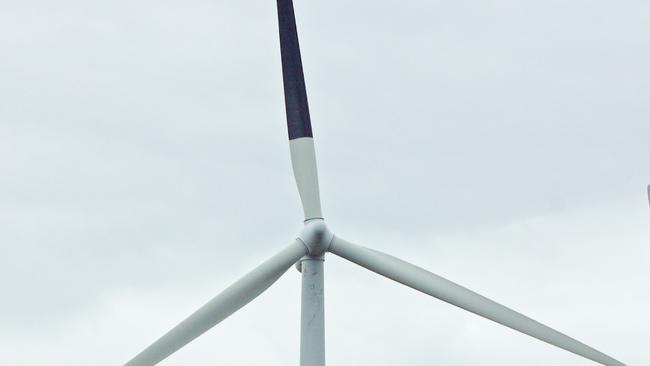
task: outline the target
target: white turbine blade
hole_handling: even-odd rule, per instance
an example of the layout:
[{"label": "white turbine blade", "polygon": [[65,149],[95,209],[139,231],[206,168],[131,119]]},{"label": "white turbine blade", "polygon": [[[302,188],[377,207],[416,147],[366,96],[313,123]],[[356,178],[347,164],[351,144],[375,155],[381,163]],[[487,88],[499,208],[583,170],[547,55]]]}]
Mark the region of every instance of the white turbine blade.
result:
[{"label": "white turbine blade", "polygon": [[322,218],[319,188],[315,152],[313,137],[301,137],[290,141],[291,160],[294,174],[303,207],[305,220],[317,218]]},{"label": "white turbine blade", "polygon": [[386,277],[429,295],[506,326],[543,341],[607,366],[625,366],[624,364],[576,340],[538,322],[472,291],[421,268],[386,254],[350,243],[335,236],[328,251]]},{"label": "white turbine blade", "polygon": [[135,357],[124,365],[127,366],[148,366],[155,365],[199,336],[257,297],[274,283],[280,276],[306,253],[306,248],[300,241],[296,240],[289,246],[254,269],[222,292]]}]

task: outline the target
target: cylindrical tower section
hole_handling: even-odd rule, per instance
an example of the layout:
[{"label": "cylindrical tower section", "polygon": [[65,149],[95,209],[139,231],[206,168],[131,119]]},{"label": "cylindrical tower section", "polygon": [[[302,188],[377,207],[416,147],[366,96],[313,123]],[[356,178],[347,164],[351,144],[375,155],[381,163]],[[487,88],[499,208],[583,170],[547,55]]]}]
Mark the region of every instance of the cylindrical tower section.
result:
[{"label": "cylindrical tower section", "polygon": [[325,360],[324,303],[324,259],[321,255],[320,257],[304,257],[301,262],[302,282],[301,328],[300,366],[325,366]]}]

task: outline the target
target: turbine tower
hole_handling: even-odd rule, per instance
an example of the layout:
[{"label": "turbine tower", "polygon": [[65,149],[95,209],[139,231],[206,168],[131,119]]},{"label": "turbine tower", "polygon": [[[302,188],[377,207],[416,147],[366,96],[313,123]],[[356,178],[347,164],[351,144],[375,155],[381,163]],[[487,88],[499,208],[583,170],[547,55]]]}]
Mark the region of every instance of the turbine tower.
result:
[{"label": "turbine tower", "polygon": [[468,289],[426,270],[384,253],[354,244],[333,233],[326,224],[322,214],[313,137],[292,0],[277,0],[277,4],[285,102],[291,160],[295,179],[302,204],[305,220],[299,235],[285,248],[234,283],[129,361],[125,366],[149,366],[157,364],[250,302],[267,289],[295,263],[302,274],[300,366],[325,366],[324,330],[324,298],[323,285],[324,254],[329,252],[411,288],[548,343],[607,366],[625,366],[621,362],[587,345]]}]

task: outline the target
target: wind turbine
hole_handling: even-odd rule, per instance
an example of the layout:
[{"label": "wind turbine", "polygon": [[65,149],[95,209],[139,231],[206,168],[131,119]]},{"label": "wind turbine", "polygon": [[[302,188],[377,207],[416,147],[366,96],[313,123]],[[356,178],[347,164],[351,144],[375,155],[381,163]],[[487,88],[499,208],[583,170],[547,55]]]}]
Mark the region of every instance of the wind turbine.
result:
[{"label": "wind turbine", "polygon": [[155,365],[193,340],[250,302],[267,289],[293,265],[297,264],[302,276],[300,366],[325,366],[324,329],[324,299],[323,284],[324,254],[329,252],[409,287],[503,325],[601,364],[611,366],[625,366],[621,362],[585,344],[457,284],[421,268],[384,253],[348,242],[331,231],[326,224],[322,215],[314,145],[292,0],[277,0],[284,90],[291,159],[293,170],[304,212],[304,224],[298,236],[291,244],[244,276],[176,326],[128,362],[125,366],[144,366]]}]

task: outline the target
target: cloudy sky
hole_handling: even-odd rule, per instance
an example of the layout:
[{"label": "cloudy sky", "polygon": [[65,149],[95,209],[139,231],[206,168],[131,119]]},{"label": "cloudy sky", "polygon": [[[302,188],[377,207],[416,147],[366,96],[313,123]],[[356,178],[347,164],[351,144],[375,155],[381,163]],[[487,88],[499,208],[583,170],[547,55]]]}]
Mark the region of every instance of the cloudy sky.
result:
[{"label": "cloudy sky", "polygon": [[[295,0],[318,157],[324,213],[335,233],[349,240],[394,254],[468,287],[573,336],[631,365],[650,364],[647,347],[650,336],[650,211],[645,191],[650,179],[650,6],[647,1],[473,1]],[[93,1],[2,0],[0,12],[0,365],[120,365],[234,280],[290,242],[301,227],[302,213],[291,173],[285,126],[275,4],[273,0]],[[326,258],[327,357],[329,365],[530,365],[587,366],[593,363],[396,284],[331,255]],[[167,360],[161,365],[298,365],[300,273],[292,269],[267,293]]]}]

